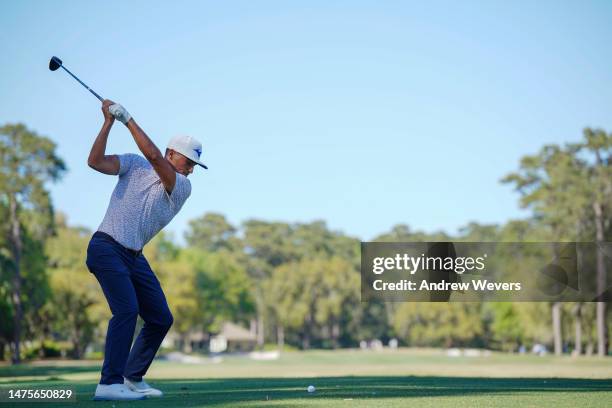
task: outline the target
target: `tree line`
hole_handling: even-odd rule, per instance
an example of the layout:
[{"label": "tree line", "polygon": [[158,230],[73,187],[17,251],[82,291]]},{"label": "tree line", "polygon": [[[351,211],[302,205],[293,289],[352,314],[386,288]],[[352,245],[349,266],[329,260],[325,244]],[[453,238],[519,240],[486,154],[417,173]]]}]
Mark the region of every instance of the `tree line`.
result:
[{"label": "tree line", "polygon": [[[290,223],[251,219],[233,226],[223,214],[207,213],[190,221],[182,246],[162,231],[145,249],[145,254],[161,282],[175,319],[172,329],[187,352],[191,333],[216,333],[225,320],[255,327],[259,347],[275,342],[279,347],[320,348],[354,347],[364,340],[396,338],[404,346],[453,347],[483,347],[509,351],[539,343],[550,345],[558,353],[569,350],[576,354],[608,354],[611,323],[605,301],[589,303],[403,303],[360,302],[360,239],[331,229],[324,222]],[[70,225],[66,215],[54,212],[48,189],[50,183],[59,181],[67,169],[52,140],[17,124],[0,127],[0,214],[3,220],[0,235],[0,357],[17,363],[24,358],[54,356],[59,348],[69,357],[82,358],[90,346],[101,348],[110,312],[99,286],[85,266],[86,247],[92,231]],[[425,233],[400,224],[374,238],[378,241],[574,241],[607,242],[612,235],[612,135],[600,130],[587,129],[578,143],[544,146],[539,152],[522,158],[516,171],[500,180],[516,188],[520,204],[532,212],[529,218],[509,221],[502,225],[484,225],[473,221],[453,235],[443,232]],[[597,261],[598,284],[602,290],[611,285],[606,282],[604,258]]]}]

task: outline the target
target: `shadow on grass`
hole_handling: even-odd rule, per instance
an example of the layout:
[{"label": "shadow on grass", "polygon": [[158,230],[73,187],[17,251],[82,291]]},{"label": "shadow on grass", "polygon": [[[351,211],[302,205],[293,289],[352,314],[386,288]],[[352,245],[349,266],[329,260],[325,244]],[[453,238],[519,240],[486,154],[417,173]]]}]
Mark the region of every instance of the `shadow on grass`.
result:
[{"label": "shadow on grass", "polygon": [[32,365],[28,364],[4,366],[0,367],[0,379],[4,377],[14,377],[37,376],[44,376],[90,372],[99,372],[102,364],[102,362],[98,363],[94,363],[81,365],[68,365],[64,366],[60,365]]},{"label": "shadow on grass", "polygon": [[[265,405],[271,402],[285,406],[298,406],[306,403],[323,406],[346,399],[369,401],[373,403],[382,404],[380,400],[405,399],[407,403],[411,398],[444,397],[456,397],[468,400],[472,397],[481,396],[494,396],[516,397],[529,395],[539,400],[555,393],[576,394],[572,397],[578,405],[583,398],[598,399],[597,393],[612,392],[612,383],[609,379],[511,378],[439,377],[393,376],[360,376],[355,377],[281,378],[248,378],[151,380],[152,384],[162,389],[166,396],[162,399],[146,401],[147,407],[160,406],[185,407],[259,405]],[[61,381],[33,382],[15,382],[14,386],[51,387],[72,386],[76,388],[79,406],[93,404],[90,400],[96,384],[80,382],[67,382]],[[306,387],[311,384],[318,390],[313,394],[306,393]],[[601,395],[607,400],[611,395]]]}]

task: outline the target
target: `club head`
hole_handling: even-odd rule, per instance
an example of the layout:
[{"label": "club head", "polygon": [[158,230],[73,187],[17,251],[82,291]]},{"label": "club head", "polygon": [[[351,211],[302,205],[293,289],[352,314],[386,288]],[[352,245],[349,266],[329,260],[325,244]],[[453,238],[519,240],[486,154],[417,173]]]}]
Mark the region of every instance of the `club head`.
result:
[{"label": "club head", "polygon": [[55,71],[56,70],[60,67],[62,66],[62,60],[57,57],[54,56],[50,59],[49,64],[49,68],[51,71]]}]

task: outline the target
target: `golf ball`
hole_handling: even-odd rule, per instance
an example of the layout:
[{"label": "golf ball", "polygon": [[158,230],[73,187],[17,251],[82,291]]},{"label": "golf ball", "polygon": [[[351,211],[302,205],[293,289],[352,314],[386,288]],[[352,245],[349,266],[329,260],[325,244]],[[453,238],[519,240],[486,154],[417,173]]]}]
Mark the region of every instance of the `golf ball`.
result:
[{"label": "golf ball", "polygon": [[315,392],[316,389],[315,388],[313,385],[309,385],[307,388],[307,390],[310,394],[311,393]]}]

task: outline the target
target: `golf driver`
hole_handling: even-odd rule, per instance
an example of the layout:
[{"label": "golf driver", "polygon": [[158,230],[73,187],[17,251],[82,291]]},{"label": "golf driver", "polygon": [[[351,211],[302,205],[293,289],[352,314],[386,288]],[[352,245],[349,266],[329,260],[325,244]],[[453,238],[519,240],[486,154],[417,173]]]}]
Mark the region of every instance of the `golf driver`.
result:
[{"label": "golf driver", "polygon": [[77,77],[73,74],[64,66],[63,65],[61,59],[55,56],[53,56],[50,60],[49,64],[49,68],[51,71],[55,71],[59,68],[61,67],[62,68],[82,85],[88,90],[96,97],[102,102],[103,98],[90,88]]}]

